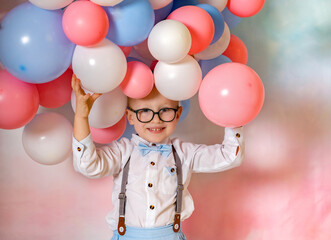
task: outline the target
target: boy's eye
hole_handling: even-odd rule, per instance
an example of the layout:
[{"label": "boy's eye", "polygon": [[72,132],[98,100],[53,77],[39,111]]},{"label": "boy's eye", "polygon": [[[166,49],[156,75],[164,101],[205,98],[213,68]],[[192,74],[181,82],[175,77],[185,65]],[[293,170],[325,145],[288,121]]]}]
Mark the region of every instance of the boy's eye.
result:
[{"label": "boy's eye", "polygon": [[150,112],[152,110],[148,109],[142,109],[139,111],[143,113],[143,112],[147,113],[145,112]]},{"label": "boy's eye", "polygon": [[160,112],[164,113],[171,110],[170,108],[164,108],[160,109]]}]

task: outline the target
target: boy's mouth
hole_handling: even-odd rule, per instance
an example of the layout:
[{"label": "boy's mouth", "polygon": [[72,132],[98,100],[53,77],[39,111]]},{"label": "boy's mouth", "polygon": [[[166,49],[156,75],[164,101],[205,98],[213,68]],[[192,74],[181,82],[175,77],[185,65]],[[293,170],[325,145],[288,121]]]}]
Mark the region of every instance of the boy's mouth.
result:
[{"label": "boy's mouth", "polygon": [[160,133],[166,128],[164,127],[154,127],[152,128],[147,128],[148,131],[154,133]]}]

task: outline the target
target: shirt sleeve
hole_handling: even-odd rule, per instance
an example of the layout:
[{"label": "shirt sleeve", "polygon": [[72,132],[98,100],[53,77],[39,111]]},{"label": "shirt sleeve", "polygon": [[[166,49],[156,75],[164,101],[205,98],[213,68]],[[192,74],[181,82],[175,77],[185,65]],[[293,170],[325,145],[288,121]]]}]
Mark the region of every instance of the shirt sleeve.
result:
[{"label": "shirt sleeve", "polygon": [[90,133],[86,138],[80,141],[76,140],[73,136],[73,159],[74,169],[84,175],[90,178],[99,178],[105,176],[114,175],[118,173],[121,169],[122,157],[121,151],[119,145],[116,141],[112,142],[110,145],[104,146],[100,148],[96,148],[95,144],[94,144]]},{"label": "shirt sleeve", "polygon": [[190,167],[192,170],[192,172],[217,172],[227,170],[239,166],[244,158],[244,149],[243,126],[238,128],[225,128],[224,140],[223,140],[222,144],[208,145],[194,144],[191,148],[185,149],[189,153],[183,154],[188,156]]}]

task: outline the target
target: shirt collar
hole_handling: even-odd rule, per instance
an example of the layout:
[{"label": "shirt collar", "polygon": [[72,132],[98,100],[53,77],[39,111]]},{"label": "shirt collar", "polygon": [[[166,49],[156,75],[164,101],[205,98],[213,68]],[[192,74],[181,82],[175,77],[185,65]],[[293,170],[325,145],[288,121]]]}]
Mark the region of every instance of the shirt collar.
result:
[{"label": "shirt collar", "polygon": [[[132,134],[131,142],[133,143],[137,146],[140,142],[144,143],[146,145],[151,146],[154,144],[150,142],[149,142],[146,140],[142,138],[138,135],[136,134]],[[159,143],[155,143],[157,147],[158,146],[162,144],[171,144],[171,142],[170,138],[168,138],[163,141]]]}]

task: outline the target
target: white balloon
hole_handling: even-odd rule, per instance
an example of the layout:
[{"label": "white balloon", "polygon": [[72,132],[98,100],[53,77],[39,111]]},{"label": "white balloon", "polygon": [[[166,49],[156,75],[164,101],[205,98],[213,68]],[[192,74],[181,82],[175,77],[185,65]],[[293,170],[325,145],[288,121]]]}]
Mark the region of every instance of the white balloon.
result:
[{"label": "white balloon", "polygon": [[221,37],[214,43],[210,45],[204,50],[194,55],[195,58],[198,59],[203,60],[207,60],[215,58],[221,55],[227,48],[230,42],[230,31],[228,26],[225,22],[225,26],[224,31]]},{"label": "white balloon", "polygon": [[172,2],[174,0],[149,0],[149,1],[155,11],[156,10],[162,8],[166,6]]},{"label": "white balloon", "polygon": [[198,63],[194,58],[189,55],[187,55],[184,59],[176,63],[172,64],[159,61],[156,65],[154,71],[155,85],[158,90],[162,95],[171,100],[180,101],[188,99],[195,95],[199,88],[202,80],[202,73],[200,67]]},{"label": "white balloon", "polygon": [[72,136],[73,132],[71,123],[63,116],[57,113],[53,112],[44,112],[46,113],[37,114],[24,128],[22,137],[22,141],[24,149],[31,159],[41,164],[49,165],[53,165],[62,162],[68,158],[72,151]]},{"label": "white balloon", "polygon": [[114,6],[119,3],[123,1],[124,0],[90,0],[90,1],[102,6]]},{"label": "white balloon", "polygon": [[77,77],[81,80],[82,86],[92,92],[101,93],[105,93],[111,91],[117,87],[118,87],[124,78],[127,70],[127,64],[125,56],[122,50],[115,44],[108,39],[104,39],[99,43],[95,45],[89,47],[85,47],[77,45],[74,51],[72,63],[72,68]]},{"label": "white balloon", "polygon": [[[89,126],[96,128],[107,128],[114,125],[119,121],[120,121],[124,114],[127,106],[127,96],[119,89],[121,88],[117,88],[112,91],[106,93],[102,95],[95,101],[93,106],[89,115]],[[74,92],[72,92],[71,99],[71,104],[74,111],[76,110],[76,100]]]},{"label": "white balloon", "polygon": [[29,0],[31,3],[40,8],[41,8],[49,10],[53,10],[63,8],[70,4],[74,0]]},{"label": "white balloon", "polygon": [[215,7],[221,12],[223,11],[227,4],[228,0],[199,0],[199,3],[209,4]]},{"label": "white balloon", "polygon": [[169,19],[161,21],[154,26],[149,35],[148,40],[148,47],[150,52],[157,60],[162,61],[169,63],[174,63],[179,61],[183,59],[188,53],[191,47],[191,36],[189,31],[186,26],[182,23],[178,21]]}]

